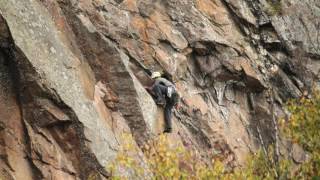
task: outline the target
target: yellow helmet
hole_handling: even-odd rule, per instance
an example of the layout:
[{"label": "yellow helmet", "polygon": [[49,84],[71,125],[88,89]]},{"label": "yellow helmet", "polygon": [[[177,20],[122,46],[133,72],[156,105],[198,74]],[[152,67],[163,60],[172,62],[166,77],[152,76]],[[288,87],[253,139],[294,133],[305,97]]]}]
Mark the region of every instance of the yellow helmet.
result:
[{"label": "yellow helmet", "polygon": [[153,72],[151,76],[152,80],[153,79],[160,77],[161,77],[161,73],[159,72]]}]

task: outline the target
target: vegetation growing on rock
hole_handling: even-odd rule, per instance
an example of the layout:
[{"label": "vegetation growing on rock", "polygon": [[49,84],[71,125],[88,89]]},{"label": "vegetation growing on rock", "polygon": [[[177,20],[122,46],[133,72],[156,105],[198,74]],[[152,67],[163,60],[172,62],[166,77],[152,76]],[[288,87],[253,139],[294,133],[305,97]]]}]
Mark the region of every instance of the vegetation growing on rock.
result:
[{"label": "vegetation growing on rock", "polygon": [[267,0],[268,4],[268,5],[265,10],[270,16],[280,15],[278,14],[282,13],[282,6],[281,1],[275,0],[277,1],[273,0]]},{"label": "vegetation growing on rock", "polygon": [[140,156],[139,151],[131,142],[133,142],[129,135],[125,137],[127,144],[123,147],[114,163],[107,168],[113,173],[112,179],[124,179],[129,177],[135,179],[224,179],[228,180],[233,179],[315,179],[320,178],[320,119],[320,92],[315,92],[312,99],[303,98],[299,100],[291,100],[288,104],[288,109],[291,113],[290,118],[286,121],[281,119],[281,130],[283,136],[291,143],[296,143],[303,147],[309,158],[299,165],[295,163],[290,156],[277,157],[275,153],[275,146],[271,145],[266,152],[260,150],[256,153],[249,156],[245,167],[241,167],[231,170],[223,165],[222,158],[217,156],[212,160],[212,164],[206,164],[199,160],[196,153],[186,149],[179,145],[172,145],[166,135],[162,135],[155,140],[148,143],[144,149],[146,158],[143,164],[140,160],[136,158]]},{"label": "vegetation growing on rock", "polygon": [[[179,110],[174,111],[173,132],[169,137],[187,146],[185,151],[195,150],[191,157],[196,158],[200,156],[210,162],[212,154],[219,153],[226,157],[227,162],[222,158],[215,159],[213,167],[219,167],[223,176],[233,175],[231,169],[237,164],[243,164],[248,153],[257,148],[257,140],[266,145],[260,153],[261,157],[272,156],[267,147],[274,139],[274,121],[285,114],[284,102],[291,98],[299,98],[305,89],[309,89],[314,81],[319,83],[320,60],[319,38],[320,17],[318,0],[281,0],[282,12],[274,16],[270,17],[263,7],[280,0],[153,0],[87,0],[83,1],[67,0],[0,0],[0,178],[5,179],[22,179],[27,180],[42,179],[102,179],[109,177],[109,173],[103,168],[116,157],[120,146],[124,144],[120,139],[121,134],[128,133],[134,137],[133,146],[137,151],[136,159],[128,161],[133,165],[147,167],[150,157],[144,155],[139,147],[163,131],[163,110],[155,104],[152,98],[144,88],[152,83],[147,71],[162,71],[175,81],[177,89],[182,98]],[[211,163],[206,161],[201,172],[212,172]],[[149,169],[143,168],[146,172],[142,177],[150,177],[152,165]],[[295,161],[302,163],[305,158],[294,156]],[[226,167],[217,166],[219,161],[231,165]],[[124,171],[119,175],[135,174],[130,170]],[[269,160],[264,169],[269,170]],[[281,9],[275,5],[272,9]],[[301,152],[301,145],[296,152]],[[273,177],[274,170],[268,177]],[[179,164],[179,168],[186,166]]]}]

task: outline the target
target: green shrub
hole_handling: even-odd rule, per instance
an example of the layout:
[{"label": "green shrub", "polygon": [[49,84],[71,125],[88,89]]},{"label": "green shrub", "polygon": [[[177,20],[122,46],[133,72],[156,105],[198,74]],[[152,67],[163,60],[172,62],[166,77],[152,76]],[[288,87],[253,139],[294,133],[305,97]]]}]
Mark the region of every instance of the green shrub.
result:
[{"label": "green shrub", "polygon": [[291,139],[293,143],[297,143],[302,146],[304,150],[308,153],[309,157],[308,161],[301,166],[295,173],[296,177],[302,178],[304,177],[315,178],[320,179],[320,117],[320,94],[317,90],[313,95],[312,99],[303,98],[299,100],[293,100],[289,102],[288,109],[292,114],[288,122],[283,122],[282,129],[287,138]]},{"label": "green shrub", "polygon": [[273,16],[278,15],[282,13],[282,6],[281,1],[279,1],[267,0],[268,4],[268,5],[265,10],[266,11],[268,15]]},{"label": "green shrub", "polygon": [[[115,161],[108,168],[109,171],[113,173],[112,179],[177,179],[221,179],[224,173],[224,167],[222,163],[218,161],[213,165],[215,166],[208,165],[199,160],[199,157],[193,151],[187,150],[180,144],[171,144],[165,134],[150,142],[143,148],[145,158],[143,163],[141,158],[137,158],[139,155],[139,151],[134,144],[131,136],[126,135],[125,140],[126,143],[120,151]],[[126,174],[122,171],[128,172]]]},{"label": "green shrub", "polygon": [[274,147],[272,144],[266,151],[259,150],[256,154],[249,156],[245,167],[239,167],[230,171],[217,158],[212,159],[212,164],[206,164],[200,161],[196,153],[190,150],[186,150],[181,144],[176,144],[172,145],[166,135],[162,135],[147,144],[144,148],[144,156],[134,143],[133,139],[130,135],[126,135],[125,142],[116,159],[107,169],[113,174],[112,179],[157,179],[155,180],[175,179],[179,180],[190,179],[194,180],[211,179],[231,180],[246,179],[250,180],[263,179],[320,179],[320,108],[320,92],[315,92],[312,99],[307,99],[293,100],[288,103],[288,110],[292,113],[288,121],[282,120],[280,128],[283,136],[293,143],[298,143],[309,155],[308,160],[299,166],[295,165],[291,159],[282,157],[283,158],[276,162]]}]

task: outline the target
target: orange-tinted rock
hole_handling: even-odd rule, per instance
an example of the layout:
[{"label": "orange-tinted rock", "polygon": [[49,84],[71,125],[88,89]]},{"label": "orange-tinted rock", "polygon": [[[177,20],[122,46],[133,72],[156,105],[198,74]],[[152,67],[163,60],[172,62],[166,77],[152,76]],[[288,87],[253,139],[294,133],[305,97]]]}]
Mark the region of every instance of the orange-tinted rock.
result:
[{"label": "orange-tinted rock", "polygon": [[[21,115],[21,111],[16,94],[16,90],[14,88],[14,82],[11,75],[12,75],[7,64],[9,59],[7,55],[3,51],[1,48],[0,53],[0,158],[0,177],[8,179],[23,179],[30,180],[37,176],[33,174],[32,165],[26,158],[27,156],[27,147],[28,149],[27,135],[24,128],[23,120]],[[5,29],[1,23],[0,27]],[[2,33],[6,31],[0,31]]]},{"label": "orange-tinted rock", "polygon": [[[148,76],[149,71],[162,71],[176,83],[178,91],[182,98],[179,109],[173,110],[173,133],[167,135],[173,146],[181,144],[200,155],[203,161],[209,162],[214,154],[226,164],[232,167],[237,164],[243,164],[247,153],[260,147],[255,140],[259,138],[256,131],[259,122],[263,140],[269,145],[272,141],[273,133],[270,108],[271,97],[266,91],[271,88],[275,93],[277,116],[285,113],[281,104],[290,98],[296,98],[317,79],[320,67],[318,62],[319,52],[314,46],[316,38],[307,38],[317,36],[317,26],[320,17],[314,12],[318,3],[308,0],[304,2],[290,0],[282,4],[287,12],[271,16],[264,12],[265,2],[259,1],[213,0],[169,0],[165,1],[129,0],[40,0],[0,0],[0,174],[7,179],[87,179],[91,174],[103,179],[109,176],[104,167],[114,160],[120,147],[124,142],[120,138],[125,133],[133,134],[135,147],[142,146],[150,139],[163,132],[164,125],[163,108],[158,107],[143,86],[152,86],[153,80]],[[293,157],[299,163],[305,159],[301,150],[295,147]],[[302,59],[306,66],[297,63]]]}]

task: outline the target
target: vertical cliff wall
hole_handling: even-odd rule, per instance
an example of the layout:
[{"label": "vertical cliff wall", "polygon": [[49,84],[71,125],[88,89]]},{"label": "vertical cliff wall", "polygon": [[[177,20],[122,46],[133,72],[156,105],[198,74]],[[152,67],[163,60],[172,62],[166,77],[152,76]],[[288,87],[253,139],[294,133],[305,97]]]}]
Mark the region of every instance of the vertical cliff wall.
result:
[{"label": "vertical cliff wall", "polygon": [[189,148],[199,152],[205,161],[215,154],[222,154],[225,158],[224,163],[234,166],[242,164],[246,154],[257,149],[262,140],[266,145],[274,141],[274,126],[271,119],[285,116],[284,103],[290,98],[297,98],[303,95],[307,97],[311,88],[319,86],[320,53],[320,3],[316,0],[284,0],[280,1],[266,0],[125,0],[0,0],[0,175],[7,179],[85,179],[92,173],[98,173],[101,179],[106,178],[110,174],[103,168],[113,160],[121,144],[120,136],[124,133],[132,133],[137,146],[141,146],[148,140],[160,134],[163,129],[163,120],[162,109],[157,107],[143,87],[150,84],[150,80],[140,64],[153,71],[162,71],[175,82],[181,97],[181,108],[174,111],[174,132],[168,136],[174,142],[180,142]]}]

